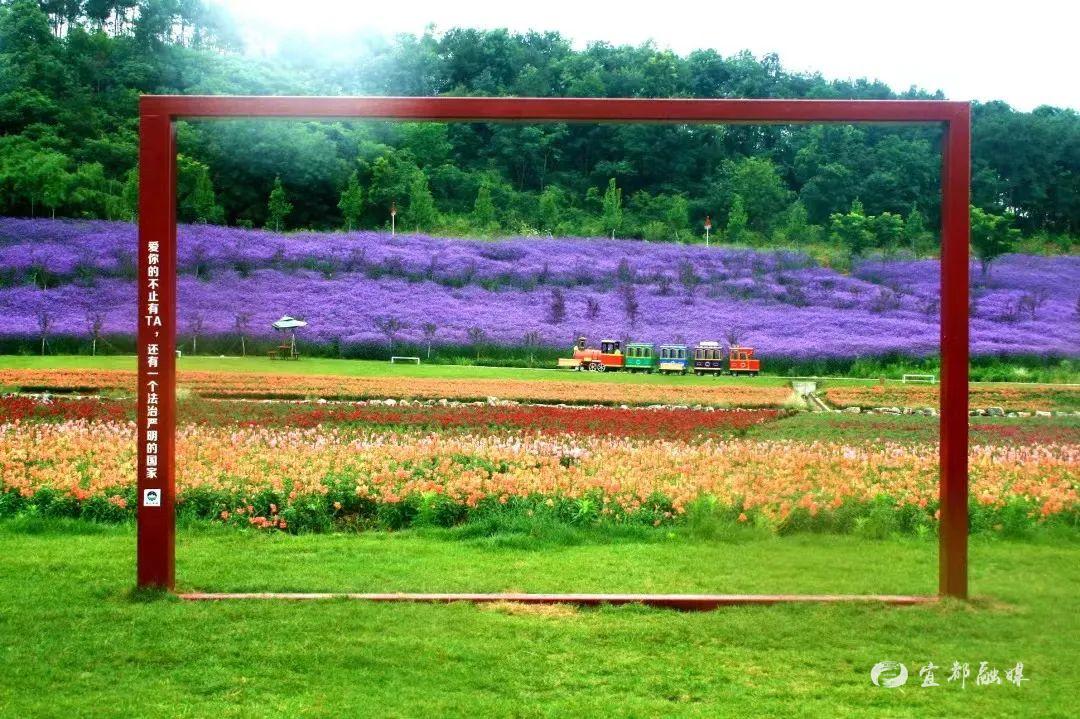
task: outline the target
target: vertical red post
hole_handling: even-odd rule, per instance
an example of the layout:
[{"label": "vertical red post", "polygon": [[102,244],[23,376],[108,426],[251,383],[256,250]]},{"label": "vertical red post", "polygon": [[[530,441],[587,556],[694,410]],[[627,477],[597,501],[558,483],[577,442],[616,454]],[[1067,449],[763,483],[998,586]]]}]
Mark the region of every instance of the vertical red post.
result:
[{"label": "vertical red post", "polygon": [[170,115],[140,114],[139,180],[138,283],[137,492],[137,583],[139,587],[173,589],[175,578],[175,515],[174,511],[175,449],[176,226],[175,219],[175,149],[173,123]]},{"label": "vertical red post", "polygon": [[964,105],[946,125],[943,143],[942,188],[941,310],[940,469],[939,595],[963,599],[968,597],[968,470],[969,254],[970,108]]}]

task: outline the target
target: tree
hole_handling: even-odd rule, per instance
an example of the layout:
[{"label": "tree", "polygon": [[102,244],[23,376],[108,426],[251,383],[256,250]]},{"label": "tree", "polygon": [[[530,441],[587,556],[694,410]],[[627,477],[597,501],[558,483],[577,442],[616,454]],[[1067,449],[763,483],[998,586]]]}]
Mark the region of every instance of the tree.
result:
[{"label": "tree", "polygon": [[747,236],[747,232],[748,218],[746,213],[741,195],[736,194],[733,199],[729,212],[727,224],[725,230],[725,237],[728,242],[735,243],[742,242]]},{"label": "tree", "polygon": [[689,204],[686,198],[682,195],[674,195],[667,198],[667,206],[663,214],[663,220],[670,229],[673,234],[675,241],[679,241],[679,234],[689,230]]},{"label": "tree", "polygon": [[408,325],[395,317],[387,316],[374,318],[374,323],[379,331],[383,333],[387,338],[389,344],[389,348],[391,355],[393,353],[394,345],[397,334],[407,328]]},{"label": "tree", "polygon": [[292,211],[294,206],[287,200],[286,194],[281,182],[280,177],[276,177],[274,183],[273,188],[270,194],[268,204],[268,225],[273,227],[274,231],[279,231],[283,228],[285,220]]},{"label": "tree", "polygon": [[128,221],[134,221],[138,215],[138,206],[139,184],[138,172],[137,168],[133,168],[127,172],[121,194],[121,200],[120,205]]},{"label": "tree", "polygon": [[485,232],[494,232],[497,228],[497,224],[494,204],[492,198],[490,185],[486,182],[482,182],[478,190],[473,210],[473,219],[475,226]]},{"label": "tree", "polygon": [[917,258],[918,254],[917,250],[918,244],[927,236],[926,223],[926,218],[920,210],[914,204],[904,221],[904,238],[910,245],[913,258]]},{"label": "tree", "polygon": [[588,297],[586,300],[586,318],[590,320],[595,320],[599,315],[601,308],[599,301],[593,297]]},{"label": "tree", "polygon": [[809,219],[807,211],[802,201],[796,200],[790,206],[787,211],[785,222],[782,232],[786,240],[790,242],[797,242],[809,240]]},{"label": "tree", "polygon": [[467,335],[471,344],[473,345],[477,361],[479,361],[480,357],[486,337],[486,333],[484,329],[475,325],[467,330]]},{"label": "tree", "polygon": [[610,178],[602,200],[601,224],[605,232],[610,231],[612,239],[620,228],[623,220],[622,197],[622,190],[617,187],[615,179]]},{"label": "tree", "polygon": [[416,171],[409,187],[409,202],[407,212],[407,221],[415,227],[417,231],[425,230],[429,231],[434,229],[438,221],[438,213],[428,183],[427,176],[421,171]]},{"label": "tree", "polygon": [[241,342],[242,357],[246,357],[246,335],[248,334],[251,317],[251,313],[247,312],[240,312],[235,315],[234,321],[234,325]]},{"label": "tree", "polygon": [[341,193],[338,205],[346,225],[346,230],[350,232],[358,224],[364,208],[363,197],[363,192],[359,182],[358,173],[353,171],[345,188]]},{"label": "tree", "polygon": [[89,311],[87,314],[87,327],[92,340],[92,356],[96,356],[96,348],[99,337],[100,338],[104,323],[104,314],[99,311]]},{"label": "tree", "polygon": [[47,336],[52,323],[51,315],[44,309],[40,309],[36,314],[37,323],[41,342],[41,355],[44,356],[46,352]]},{"label": "tree", "polygon": [[861,257],[872,244],[874,240],[870,222],[864,213],[863,207],[859,200],[854,200],[848,213],[835,213],[830,216],[830,235],[834,242],[847,249],[852,257]]},{"label": "tree", "polygon": [[775,165],[770,159],[763,157],[747,157],[735,162],[726,163],[722,174],[723,178],[721,182],[724,192],[732,197],[732,204],[736,196],[742,199],[750,228],[763,233],[768,232],[775,224],[790,200],[791,193],[784,184]]},{"label": "tree", "polygon": [[900,216],[889,212],[884,212],[879,215],[868,218],[877,245],[885,255],[889,255],[898,249],[904,240],[904,221]]},{"label": "tree", "polygon": [[[269,228],[267,201],[276,176],[302,199],[278,227],[362,227],[386,224],[391,201],[398,204],[411,231],[407,210],[416,171],[424,171],[441,226],[468,233],[482,182],[488,184],[498,220],[508,227],[530,225],[544,232],[683,239],[686,231],[679,197],[688,198],[688,218],[719,212],[719,232],[739,194],[751,233],[803,239],[783,216],[796,188],[812,235],[860,197],[868,217],[920,208],[931,229],[917,251],[933,251],[939,189],[934,131],[913,127],[812,126],[722,127],[704,125],[427,123],[375,124],[254,122],[177,124],[178,142],[186,159],[213,170],[188,176],[187,162],[178,160],[177,216],[184,222],[254,221]],[[898,93],[879,82],[828,81],[815,74],[785,70],[775,58],[697,50],[683,57],[662,48],[591,45],[579,50],[557,33],[470,30],[430,31],[364,46],[356,62],[344,62],[303,41],[283,42],[276,55],[256,60],[238,53],[237,29],[205,0],[0,0],[0,214],[65,216],[135,216],[135,182],[125,182],[138,161],[137,106],[130,98],[148,92],[234,94],[315,94],[327,92],[421,96],[584,96],[933,98],[920,91]],[[972,204],[990,214],[1012,213],[1012,225],[1027,235],[1075,235],[1080,229],[1080,114],[1065,108],[1042,107],[1022,113],[998,101],[972,107]],[[364,203],[348,217],[339,202],[354,169]],[[627,197],[620,219],[611,201],[605,218],[603,196],[612,178]],[[633,205],[638,194],[652,199],[647,207]]]},{"label": "tree", "polygon": [[541,229],[552,234],[557,228],[561,219],[562,192],[556,185],[549,185],[540,195],[538,203],[538,222]]},{"label": "tree", "polygon": [[192,353],[193,355],[197,354],[197,342],[204,330],[205,324],[203,315],[200,313],[196,313],[189,323],[189,330],[192,336]]},{"label": "tree", "polygon": [[1010,251],[1019,238],[1019,231],[1011,227],[1011,218],[1004,216],[992,214],[971,206],[971,242],[973,249],[981,264],[981,272],[984,277],[988,275],[992,263],[1000,256]]},{"label": "tree", "polygon": [[692,262],[687,259],[683,259],[679,265],[679,280],[683,287],[686,295],[685,301],[688,305],[694,302],[696,290],[702,280],[696,272]]},{"label": "tree", "polygon": [[639,315],[640,307],[637,297],[635,286],[629,283],[621,286],[620,292],[622,296],[624,313],[631,328],[635,326]]},{"label": "tree", "polygon": [[201,223],[221,223],[224,219],[224,213],[217,201],[208,165],[185,155],[177,155],[177,179],[178,215],[185,221]]},{"label": "tree", "polygon": [[430,360],[432,351],[432,345],[438,329],[436,324],[432,322],[426,322],[421,325],[421,329],[426,343],[426,356],[427,360]]},{"label": "tree", "polygon": [[56,209],[67,200],[72,181],[72,175],[65,169],[68,162],[67,158],[58,153],[49,153],[39,161],[39,171],[42,205],[49,209],[54,219],[56,215]]},{"label": "tree", "polygon": [[195,183],[190,196],[190,204],[194,221],[202,223],[219,223],[223,221],[223,209],[217,204],[213,186],[208,172],[203,171],[196,176]]},{"label": "tree", "polygon": [[[529,366],[532,367],[534,363],[536,349],[540,346],[541,338],[539,331],[535,330],[530,330],[523,335],[522,342],[523,346],[528,354]],[[1080,300],[1077,305],[1080,306]]]},{"label": "tree", "polygon": [[552,288],[549,309],[549,319],[552,324],[562,324],[566,317],[566,303],[565,294],[561,287]]}]

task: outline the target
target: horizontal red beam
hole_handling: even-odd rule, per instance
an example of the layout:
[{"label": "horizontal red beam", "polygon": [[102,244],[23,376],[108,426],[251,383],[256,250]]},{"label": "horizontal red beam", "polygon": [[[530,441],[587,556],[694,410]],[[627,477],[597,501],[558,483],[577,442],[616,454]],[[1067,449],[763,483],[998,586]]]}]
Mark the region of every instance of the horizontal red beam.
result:
[{"label": "horizontal red beam", "polygon": [[639,604],[652,607],[694,611],[707,611],[726,606],[749,605],[769,605],[783,603],[879,603],[895,605],[913,605],[936,601],[937,597],[912,595],[810,595],[796,594],[774,595],[745,595],[731,594],[709,595],[659,594],[576,594],[472,593],[290,593],[286,592],[224,593],[191,592],[178,595],[182,599],[192,601],[251,600],[298,600],[302,601],[344,599],[383,602],[447,603],[460,602],[482,603],[505,602],[540,605],[569,604],[584,606]]},{"label": "horizontal red beam", "polygon": [[969,104],[961,102],[914,100],[848,100],[567,98],[419,97],[345,97],[148,95],[140,98],[142,114],[168,116],[174,118],[278,117],[283,118],[368,118],[410,120],[475,121],[500,120],[537,121],[617,121],[711,123],[912,122],[949,122],[967,117]]}]

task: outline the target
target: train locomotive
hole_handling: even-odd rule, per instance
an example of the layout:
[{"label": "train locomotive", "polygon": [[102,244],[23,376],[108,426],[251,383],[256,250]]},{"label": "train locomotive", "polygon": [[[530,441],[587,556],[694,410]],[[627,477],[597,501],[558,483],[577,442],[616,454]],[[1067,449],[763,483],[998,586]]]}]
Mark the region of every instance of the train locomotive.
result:
[{"label": "train locomotive", "polygon": [[696,375],[719,374],[745,375],[756,376],[760,371],[760,359],[756,357],[754,347],[732,346],[726,354],[720,344],[714,341],[702,341],[692,351],[686,344],[662,344],[657,351],[656,345],[649,343],[626,343],[625,352],[621,341],[610,339],[601,340],[599,348],[589,348],[586,337],[579,337],[575,344],[572,358],[559,358],[558,367],[581,371],[618,371],[672,374],[684,374],[692,370]]}]

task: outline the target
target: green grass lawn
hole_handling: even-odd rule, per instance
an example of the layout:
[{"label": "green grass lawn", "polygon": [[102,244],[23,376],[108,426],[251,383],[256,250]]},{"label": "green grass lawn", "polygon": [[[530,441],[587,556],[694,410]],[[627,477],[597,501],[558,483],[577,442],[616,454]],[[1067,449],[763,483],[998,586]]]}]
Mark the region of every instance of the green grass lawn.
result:
[{"label": "green grass lawn", "polygon": [[[1075,538],[1042,536],[1031,543],[975,538],[971,547],[973,602],[907,607],[813,605],[733,608],[697,614],[629,607],[590,610],[327,602],[188,603],[167,599],[149,601],[132,596],[134,536],[132,527],[21,519],[0,523],[0,713],[5,717],[85,716],[276,717],[549,716],[891,716],[1073,716],[1080,654],[1080,545]],[[177,550],[181,585],[205,590],[426,590],[816,592],[933,592],[936,558],[934,541],[910,538],[872,541],[851,537],[803,535],[777,538],[748,533],[715,540],[659,530],[615,536],[609,532],[469,537],[453,531],[287,536],[197,525],[181,529]],[[1023,660],[1028,681],[1021,686],[974,686],[979,661],[1003,669]],[[902,661],[912,675],[906,687],[890,690],[870,685],[869,669],[880,660]],[[953,660],[972,664],[966,690],[944,680]],[[920,688],[916,672],[930,660],[938,666],[939,688]]]}]

